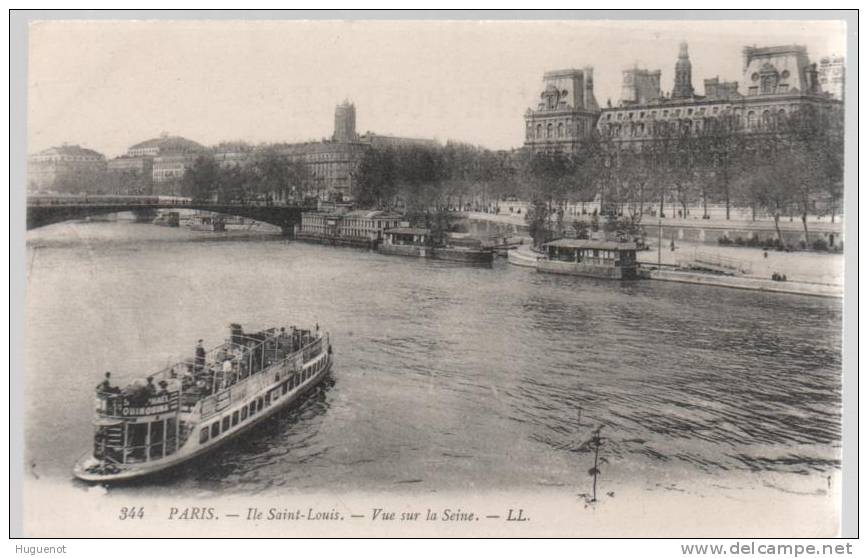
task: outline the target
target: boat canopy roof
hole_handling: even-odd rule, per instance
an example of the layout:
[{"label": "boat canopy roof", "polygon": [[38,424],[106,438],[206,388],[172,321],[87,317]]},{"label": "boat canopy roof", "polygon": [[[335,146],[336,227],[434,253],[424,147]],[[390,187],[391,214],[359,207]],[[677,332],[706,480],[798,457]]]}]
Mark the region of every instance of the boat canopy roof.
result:
[{"label": "boat canopy roof", "polygon": [[425,228],[401,227],[395,228],[387,229],[383,232],[393,234],[402,234],[425,235],[430,234],[430,230]]},{"label": "boat canopy roof", "polygon": [[350,211],[345,214],[346,217],[355,218],[376,219],[400,219],[401,215],[392,214],[379,210],[358,209]]},{"label": "boat canopy roof", "polygon": [[575,239],[560,239],[551,242],[545,243],[543,247],[551,247],[573,249],[596,249],[622,251],[637,250],[637,245],[633,242],[626,242],[606,241]]}]

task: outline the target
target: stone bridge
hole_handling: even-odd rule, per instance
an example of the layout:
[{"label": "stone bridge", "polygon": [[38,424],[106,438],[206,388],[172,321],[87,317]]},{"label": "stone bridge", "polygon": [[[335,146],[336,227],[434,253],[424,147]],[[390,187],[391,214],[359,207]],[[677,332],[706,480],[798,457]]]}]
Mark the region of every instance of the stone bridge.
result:
[{"label": "stone bridge", "polygon": [[100,200],[95,197],[84,200],[63,201],[37,200],[28,199],[26,224],[28,230],[69,220],[85,218],[91,216],[130,211],[135,212],[151,212],[161,209],[194,209],[247,218],[263,222],[280,227],[284,235],[292,237],[295,225],[300,224],[302,212],[316,209],[311,207],[288,205],[261,205],[251,204],[202,202],[182,200],[124,201]]}]

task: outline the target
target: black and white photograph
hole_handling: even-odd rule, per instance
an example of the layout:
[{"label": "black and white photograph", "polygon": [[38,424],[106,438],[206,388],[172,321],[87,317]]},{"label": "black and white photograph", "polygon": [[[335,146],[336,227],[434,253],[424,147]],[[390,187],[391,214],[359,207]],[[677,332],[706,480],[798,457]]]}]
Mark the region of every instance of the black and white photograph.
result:
[{"label": "black and white photograph", "polygon": [[521,13],[459,18],[417,17],[241,16],[174,18],[170,10],[155,17],[45,17],[31,12],[26,28],[26,138],[21,177],[8,186],[23,199],[21,361],[12,378],[24,447],[11,465],[21,467],[21,537],[571,537],[840,537],[842,533],[844,394],[844,318],[857,293],[845,288],[845,268],[855,264],[856,178],[848,129],[858,114],[849,81],[858,77],[848,45],[858,29],[838,12],[811,19],[708,12],[523,18]]}]

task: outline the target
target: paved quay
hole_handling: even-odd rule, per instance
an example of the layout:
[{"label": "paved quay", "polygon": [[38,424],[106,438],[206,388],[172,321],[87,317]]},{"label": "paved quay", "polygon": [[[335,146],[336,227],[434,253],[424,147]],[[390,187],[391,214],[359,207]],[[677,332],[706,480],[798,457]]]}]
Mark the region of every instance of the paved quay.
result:
[{"label": "paved quay", "polygon": [[[764,255],[763,249],[720,247],[682,243],[677,243],[674,252],[669,245],[659,252],[661,269],[656,269],[658,262],[658,252],[655,245],[649,250],[638,252],[638,259],[644,268],[649,269],[650,279],[761,291],[828,297],[843,297],[843,258],[841,254],[802,252],[779,252],[771,251]],[[734,275],[721,275],[681,270],[675,267],[697,257],[701,259],[703,255],[719,256],[730,261],[740,261],[747,272]],[[509,264],[535,269],[539,254],[531,250],[530,244],[525,244],[509,252]],[[787,276],[787,281],[773,281],[770,276],[775,272]]]},{"label": "paved quay", "polygon": [[[759,218],[755,220],[739,219],[732,219],[728,220],[719,218],[705,219],[693,216],[685,218],[669,218],[658,221],[665,227],[697,227],[739,230],[744,229],[758,231],[774,231],[774,221],[768,217]],[[472,212],[463,212],[462,215],[469,219],[490,221],[496,223],[527,227],[527,223],[523,214]],[[829,216],[810,216],[808,220],[808,227],[811,232],[840,233],[844,228],[844,217],[838,216],[833,224]],[[803,231],[802,222],[797,218],[782,218],[779,224],[782,231],[792,231],[799,232]],[[642,220],[642,225],[651,229],[657,228],[658,222],[657,218],[647,216]],[[564,221],[571,222],[576,220],[576,216],[566,215]],[[592,219],[588,214],[581,218],[588,223]]]}]

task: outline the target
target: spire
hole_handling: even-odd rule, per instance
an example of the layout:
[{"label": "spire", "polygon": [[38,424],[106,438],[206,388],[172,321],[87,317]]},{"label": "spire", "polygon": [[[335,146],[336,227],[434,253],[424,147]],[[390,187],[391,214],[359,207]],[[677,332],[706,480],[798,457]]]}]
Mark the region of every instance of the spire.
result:
[{"label": "spire", "polygon": [[673,88],[671,98],[676,99],[689,98],[693,97],[694,93],[692,82],[692,68],[688,53],[688,46],[686,42],[680,42],[678,60],[676,63],[674,87]]}]

